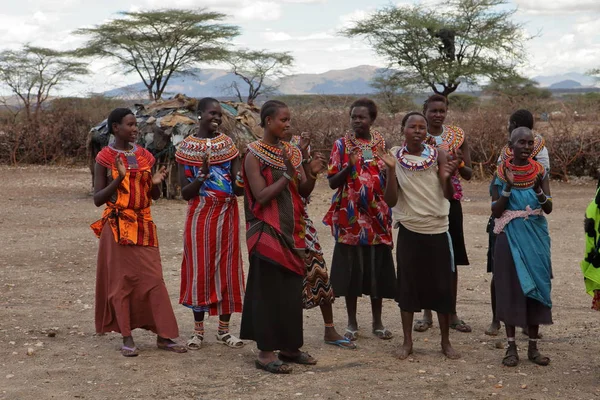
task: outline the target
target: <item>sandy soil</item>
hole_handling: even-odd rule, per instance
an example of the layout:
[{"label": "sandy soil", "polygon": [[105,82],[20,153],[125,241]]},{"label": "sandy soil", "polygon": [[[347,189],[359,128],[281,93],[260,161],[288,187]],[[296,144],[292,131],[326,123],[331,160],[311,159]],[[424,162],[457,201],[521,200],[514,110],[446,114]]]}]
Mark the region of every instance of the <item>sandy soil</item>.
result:
[{"label": "sandy soil", "polygon": [[[97,399],[116,398],[139,399],[255,399],[290,398],[360,399],[367,398],[466,398],[590,399],[600,396],[598,381],[600,359],[598,333],[600,315],[590,310],[591,300],[584,292],[579,262],[583,252],[582,215],[594,192],[594,185],[554,184],[555,211],[549,218],[553,241],[555,325],[543,328],[544,339],[539,347],[553,359],[549,368],[537,367],[526,360],[526,338],[518,336],[522,359],[520,367],[508,370],[500,364],[504,351],[495,347],[498,340],[483,335],[490,319],[489,276],[484,269],[487,241],[485,230],[489,207],[486,182],[467,184],[465,190],[470,200],[464,203],[466,239],[472,266],[460,268],[459,315],[473,326],[472,334],[452,332],[451,338],[463,357],[460,361],[447,361],[439,351],[439,328],[416,336],[415,355],[407,361],[397,361],[390,354],[401,341],[400,314],[394,301],[384,301],[384,322],[395,334],[393,341],[381,341],[370,334],[370,306],[367,298],[359,301],[360,338],[358,351],[345,351],[322,343],[322,320],[318,309],[305,312],[305,349],[320,360],[316,367],[297,367],[291,376],[276,376],[254,369],[255,345],[249,342],[242,350],[231,350],[214,342],[217,318],[208,319],[205,348],[179,356],[156,349],[153,335],[143,331],[134,331],[142,355],[132,360],[119,354],[119,335],[94,336],[93,314],[97,241],[88,226],[101,215],[89,196],[89,172],[85,169],[71,169],[32,167],[18,168],[0,167],[4,187],[0,195],[0,235],[2,247],[0,254],[0,399]],[[177,304],[185,202],[160,200],[152,209],[158,228],[165,277],[184,339],[193,329],[192,313]],[[311,204],[311,215],[318,221],[327,209],[331,191],[321,181]],[[346,322],[343,299],[334,305],[337,326],[342,332]],[[322,242],[329,260],[333,243],[327,229],[319,225]],[[233,331],[239,331],[239,314],[232,318]],[[55,337],[47,336],[55,328]]]}]

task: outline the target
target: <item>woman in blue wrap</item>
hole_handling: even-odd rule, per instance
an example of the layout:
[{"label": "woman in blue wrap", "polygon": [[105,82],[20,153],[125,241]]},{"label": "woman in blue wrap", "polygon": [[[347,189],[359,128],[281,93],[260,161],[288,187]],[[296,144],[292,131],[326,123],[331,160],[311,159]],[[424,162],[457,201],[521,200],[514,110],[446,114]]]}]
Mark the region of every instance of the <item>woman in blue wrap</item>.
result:
[{"label": "woman in blue wrap", "polygon": [[537,347],[539,325],[552,324],[551,300],[550,296],[552,271],[551,264],[550,242],[547,221],[544,215],[552,212],[552,201],[547,173],[542,165],[530,157],[534,147],[534,136],[530,129],[521,126],[512,132],[509,144],[514,156],[505,160],[498,168],[492,187],[492,213],[495,218],[494,232],[497,236],[494,254],[494,274],[496,297],[496,311],[498,319],[505,324],[508,342],[508,348],[502,364],[512,367],[518,365],[519,358],[515,341],[515,327],[528,328],[529,338],[528,359],[539,365],[548,365],[551,359],[541,355]]}]

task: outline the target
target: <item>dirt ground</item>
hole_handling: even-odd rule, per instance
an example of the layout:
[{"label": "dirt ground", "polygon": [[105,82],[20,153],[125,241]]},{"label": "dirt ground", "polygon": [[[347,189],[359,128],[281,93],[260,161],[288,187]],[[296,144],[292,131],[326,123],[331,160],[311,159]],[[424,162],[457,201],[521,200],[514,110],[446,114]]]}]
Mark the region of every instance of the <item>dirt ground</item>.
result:
[{"label": "dirt ground", "polygon": [[[518,336],[522,361],[518,368],[508,369],[500,365],[504,352],[495,346],[502,336],[495,339],[483,335],[490,319],[489,278],[485,268],[487,241],[485,227],[489,210],[486,182],[466,184],[465,190],[469,200],[464,203],[466,239],[472,266],[460,268],[459,315],[473,327],[473,333],[450,333],[455,347],[464,356],[458,361],[447,361],[439,351],[439,328],[415,336],[415,353],[409,360],[397,361],[390,354],[402,340],[400,314],[394,301],[384,301],[384,323],[396,336],[390,341],[377,340],[370,332],[370,306],[367,298],[359,301],[360,336],[357,351],[342,350],[322,343],[323,323],[318,309],[305,312],[305,349],[320,360],[316,367],[296,367],[291,376],[276,376],[254,369],[255,345],[249,342],[242,350],[229,349],[214,342],[217,318],[208,319],[205,345],[201,350],[180,355],[157,350],[152,334],[137,329],[134,334],[142,353],[136,358],[124,358],[119,354],[120,337],[116,334],[94,336],[94,299],[97,240],[88,226],[102,214],[89,197],[89,172],[85,169],[30,167],[19,168],[0,167],[3,189],[0,193],[0,399],[102,399],[113,398],[140,399],[254,399],[289,398],[357,399],[378,398],[465,398],[589,399],[600,396],[600,343],[599,339],[600,315],[590,309],[591,299],[585,292],[579,266],[583,251],[582,215],[594,192],[594,184],[553,184],[555,212],[548,216],[553,240],[554,284],[554,325],[542,328],[544,338],[539,347],[553,360],[547,368],[535,366],[526,360],[526,337]],[[159,200],[152,208],[158,230],[165,278],[184,341],[194,328],[191,312],[177,304],[185,202]],[[316,221],[326,212],[331,194],[324,182],[320,182],[309,211]],[[327,260],[331,257],[333,241],[326,227],[318,224]],[[337,327],[342,332],[346,322],[343,299],[334,304]],[[239,332],[240,316],[232,317],[233,332]],[[53,329],[57,331],[54,337],[47,335]]]}]

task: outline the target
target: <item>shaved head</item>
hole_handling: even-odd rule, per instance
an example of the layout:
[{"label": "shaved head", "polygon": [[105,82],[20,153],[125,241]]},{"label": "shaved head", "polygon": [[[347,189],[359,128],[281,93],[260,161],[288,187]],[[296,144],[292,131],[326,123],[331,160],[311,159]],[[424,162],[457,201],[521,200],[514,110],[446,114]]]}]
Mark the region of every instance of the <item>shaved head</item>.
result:
[{"label": "shaved head", "polygon": [[533,139],[533,133],[529,128],[525,127],[520,127],[515,129],[511,132],[510,139],[510,143],[515,144],[519,140],[524,138],[525,139]]}]

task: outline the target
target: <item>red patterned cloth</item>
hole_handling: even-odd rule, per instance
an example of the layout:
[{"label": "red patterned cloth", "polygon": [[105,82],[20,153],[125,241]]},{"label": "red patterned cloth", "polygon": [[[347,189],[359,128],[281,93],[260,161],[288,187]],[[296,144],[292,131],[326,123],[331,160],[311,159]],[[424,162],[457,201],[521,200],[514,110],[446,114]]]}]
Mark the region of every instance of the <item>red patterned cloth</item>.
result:
[{"label": "red patterned cloth", "polygon": [[121,158],[127,170],[125,177],[121,182],[114,197],[107,202],[101,219],[93,223],[91,228],[99,239],[104,226],[107,222],[111,228],[115,241],[122,245],[152,246],[157,248],[158,242],[156,228],[151,216],[150,207],[152,200],[150,193],[152,188],[152,176],[151,169],[154,164],[155,160],[151,153],[142,147],[134,146],[134,150],[127,152],[116,150],[109,146],[105,146],[98,154],[96,158],[97,163],[107,168],[107,172],[112,180],[117,179],[118,173],[114,162],[117,156]]},{"label": "red patterned cloth", "polygon": [[[337,190],[332,199],[332,205],[322,221],[327,225],[331,227],[332,233],[337,242],[352,245],[376,245],[380,244],[393,245],[391,234],[391,210],[385,202],[383,196],[386,183],[385,170],[385,164],[380,160],[365,161],[360,155],[357,162],[352,168],[344,184]],[[335,142],[330,156],[328,172],[328,179],[334,176],[348,165],[350,155],[358,139],[353,138],[349,132],[344,138],[339,139]],[[360,145],[370,147],[373,154],[380,153],[385,150],[385,142],[382,136],[377,132],[371,132],[373,138],[371,143],[364,141]]]},{"label": "red patterned cloth", "polygon": [[[243,162],[242,171],[245,183],[245,210],[247,233],[247,243],[249,255],[256,254],[297,274],[304,276],[305,272],[305,266],[304,262],[306,245],[305,238],[304,203],[298,191],[299,179],[299,174],[295,174],[293,178],[286,187],[277,197],[265,205],[260,205],[253,196],[246,174],[244,163]],[[264,155],[255,153],[258,146],[250,144],[247,156],[254,156],[259,161],[262,175],[269,186],[284,176],[285,170],[279,169],[268,163]],[[293,146],[288,146],[293,160],[302,159],[299,148]],[[301,163],[295,163],[297,169],[301,167]]]}]

